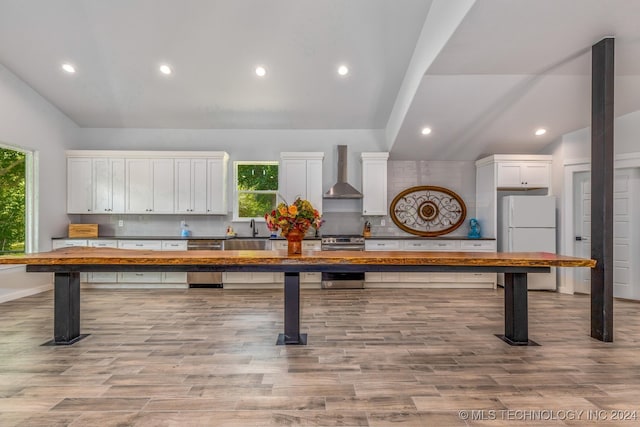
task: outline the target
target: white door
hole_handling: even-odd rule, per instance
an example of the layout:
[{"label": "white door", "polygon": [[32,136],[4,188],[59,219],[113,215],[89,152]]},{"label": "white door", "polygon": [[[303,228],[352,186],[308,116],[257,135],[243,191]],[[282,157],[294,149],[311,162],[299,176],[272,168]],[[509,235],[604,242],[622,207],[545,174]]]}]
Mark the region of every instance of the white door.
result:
[{"label": "white door", "polygon": [[[574,183],[574,234],[575,238],[574,247],[574,252],[575,256],[585,258],[591,258],[591,191],[590,172],[576,172],[573,177]],[[573,269],[575,280],[575,286],[574,291],[578,293],[590,293],[590,269],[584,268]]]},{"label": "white door", "polygon": [[[616,171],[614,185],[614,263],[613,267],[614,297],[636,299],[633,281],[632,266],[632,215],[633,210],[632,169]],[[575,255],[579,257],[591,258],[591,188],[589,172],[574,173],[574,201]],[[590,293],[590,269],[574,269],[575,279],[575,292],[584,293]]]},{"label": "white door", "polygon": [[631,191],[632,181],[632,169],[623,169],[616,172],[614,184],[614,286],[613,293],[615,297],[631,299],[635,297],[634,293],[632,269],[631,261],[632,257],[632,211],[633,203]]}]

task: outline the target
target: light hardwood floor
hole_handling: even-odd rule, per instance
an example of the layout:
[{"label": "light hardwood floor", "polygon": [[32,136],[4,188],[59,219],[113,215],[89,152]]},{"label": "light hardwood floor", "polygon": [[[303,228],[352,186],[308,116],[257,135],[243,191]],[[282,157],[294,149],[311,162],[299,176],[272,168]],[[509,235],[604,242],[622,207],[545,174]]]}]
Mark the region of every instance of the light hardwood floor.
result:
[{"label": "light hardwood floor", "polygon": [[82,332],[92,336],[70,347],[40,346],[52,337],[52,291],[0,305],[0,426],[189,426],[196,425],[269,426],[274,425],[365,426],[408,425],[416,426],[603,425],[640,426],[640,420],[614,421],[615,411],[640,412],[640,303],[615,301],[615,343],[603,343],[589,338],[589,297],[530,291],[530,336],[540,347],[510,347],[493,335],[504,332],[502,290],[302,290],[302,330],[310,335],[308,346],[275,346],[277,335],[282,329],[282,295],[280,291],[203,289],[177,290],[82,290]]}]

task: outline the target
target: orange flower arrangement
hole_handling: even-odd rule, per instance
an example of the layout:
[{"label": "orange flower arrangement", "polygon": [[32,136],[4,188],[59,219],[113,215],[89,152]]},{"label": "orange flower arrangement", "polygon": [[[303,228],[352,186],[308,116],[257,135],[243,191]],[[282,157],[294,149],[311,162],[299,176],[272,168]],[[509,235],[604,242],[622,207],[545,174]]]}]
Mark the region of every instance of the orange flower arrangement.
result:
[{"label": "orange flower arrangement", "polygon": [[270,213],[266,213],[264,217],[268,228],[271,231],[281,230],[281,235],[285,237],[290,231],[295,229],[304,234],[312,227],[315,229],[319,229],[323,222],[320,214],[311,204],[308,200],[297,198],[291,205],[287,205],[286,202],[282,202]]}]

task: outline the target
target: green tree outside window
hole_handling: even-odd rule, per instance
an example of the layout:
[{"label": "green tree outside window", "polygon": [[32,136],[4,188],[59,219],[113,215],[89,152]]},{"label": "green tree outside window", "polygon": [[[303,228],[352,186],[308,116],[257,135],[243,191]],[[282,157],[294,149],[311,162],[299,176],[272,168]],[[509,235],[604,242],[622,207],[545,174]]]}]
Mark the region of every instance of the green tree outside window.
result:
[{"label": "green tree outside window", "polygon": [[275,208],[277,200],[278,184],[278,164],[270,162],[260,163],[236,162],[236,171],[237,209],[239,219],[246,218],[263,218],[264,214]]},{"label": "green tree outside window", "polygon": [[25,248],[25,230],[26,178],[26,155],[23,153],[0,147],[0,254],[19,252],[24,252]]}]

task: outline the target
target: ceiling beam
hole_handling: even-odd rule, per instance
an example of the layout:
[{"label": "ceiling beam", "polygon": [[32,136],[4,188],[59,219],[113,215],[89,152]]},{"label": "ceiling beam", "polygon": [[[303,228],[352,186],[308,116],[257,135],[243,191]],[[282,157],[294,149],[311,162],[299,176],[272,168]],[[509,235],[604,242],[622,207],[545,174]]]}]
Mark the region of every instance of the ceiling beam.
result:
[{"label": "ceiling beam", "polygon": [[386,126],[385,135],[386,143],[390,151],[398,135],[400,129],[423,77],[429,68],[460,24],[476,0],[460,0],[456,1],[446,0],[433,0],[402,83]]}]

